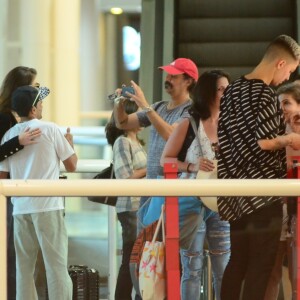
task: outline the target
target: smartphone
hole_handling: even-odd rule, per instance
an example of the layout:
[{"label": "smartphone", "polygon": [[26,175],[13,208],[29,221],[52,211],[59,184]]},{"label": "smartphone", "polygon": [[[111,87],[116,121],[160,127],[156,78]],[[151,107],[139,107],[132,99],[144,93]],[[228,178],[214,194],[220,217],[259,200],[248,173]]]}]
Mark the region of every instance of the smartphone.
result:
[{"label": "smartphone", "polygon": [[134,87],[128,86],[124,86],[126,87],[122,87],[121,96],[127,98],[131,98],[125,93],[128,92],[132,94],[135,94],[135,92],[133,88]]},{"label": "smartphone", "polygon": [[118,97],[117,93],[113,93],[113,94],[108,95],[107,98],[109,101],[113,101]]}]

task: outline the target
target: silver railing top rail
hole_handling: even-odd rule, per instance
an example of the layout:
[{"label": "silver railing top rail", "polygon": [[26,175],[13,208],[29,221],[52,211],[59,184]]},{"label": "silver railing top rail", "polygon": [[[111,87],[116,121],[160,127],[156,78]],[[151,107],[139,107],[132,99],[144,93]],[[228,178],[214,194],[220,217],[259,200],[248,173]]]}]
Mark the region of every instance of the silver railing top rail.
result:
[{"label": "silver railing top rail", "polygon": [[[76,173],[98,173],[102,170],[110,165],[110,161],[109,160],[101,159],[79,159],[77,163]],[[60,164],[60,171],[63,173],[67,173],[62,162]]]},{"label": "silver railing top rail", "polygon": [[7,296],[6,283],[6,200],[5,196],[65,196],[112,195],[138,196],[142,195],[149,196],[190,196],[194,195],[203,196],[217,196],[221,195],[230,196],[299,196],[300,192],[300,180],[294,179],[288,179],[272,180],[268,179],[254,180],[215,180],[211,179],[207,180],[182,180],[178,179],[166,180],[133,179],[129,180],[88,180],[83,179],[79,180],[0,180],[0,236],[4,237],[0,245],[0,264],[2,267],[0,270],[0,288],[3,299]]},{"label": "silver railing top rail", "polygon": [[[107,140],[105,134],[105,127],[103,126],[84,126],[76,127],[70,126],[71,132],[73,136],[73,140],[74,144],[83,145],[98,145],[103,146],[108,145]],[[62,133],[65,133],[67,128],[65,125],[65,127],[61,126],[60,129]]]},{"label": "silver railing top rail", "polygon": [[0,180],[0,194],[7,196],[82,196],[102,195],[115,196],[121,195],[128,196],[221,196],[299,196],[300,192],[300,180],[296,179],[223,179],[213,179],[193,180],[188,180],[174,179],[170,180],[158,179],[101,179],[97,180],[87,179],[77,179],[64,181],[58,180]]}]

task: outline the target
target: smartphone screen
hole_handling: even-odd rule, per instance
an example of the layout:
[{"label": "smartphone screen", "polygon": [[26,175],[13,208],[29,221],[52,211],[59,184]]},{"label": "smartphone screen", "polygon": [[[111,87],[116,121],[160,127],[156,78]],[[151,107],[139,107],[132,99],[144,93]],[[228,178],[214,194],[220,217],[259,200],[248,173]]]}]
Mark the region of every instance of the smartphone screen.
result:
[{"label": "smartphone screen", "polygon": [[133,87],[127,86],[122,88],[121,96],[128,98],[130,97],[125,93],[128,92],[132,94],[135,94]]}]

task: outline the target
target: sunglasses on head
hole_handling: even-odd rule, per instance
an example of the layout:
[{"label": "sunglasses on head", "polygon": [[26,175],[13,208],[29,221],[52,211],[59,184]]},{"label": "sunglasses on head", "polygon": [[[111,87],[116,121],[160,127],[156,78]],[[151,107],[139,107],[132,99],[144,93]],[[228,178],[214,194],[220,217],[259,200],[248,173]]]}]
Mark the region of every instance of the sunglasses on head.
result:
[{"label": "sunglasses on head", "polygon": [[34,106],[35,106],[36,103],[39,99],[40,93],[41,95],[41,90],[38,90],[38,93],[34,100],[33,104],[31,105]]}]

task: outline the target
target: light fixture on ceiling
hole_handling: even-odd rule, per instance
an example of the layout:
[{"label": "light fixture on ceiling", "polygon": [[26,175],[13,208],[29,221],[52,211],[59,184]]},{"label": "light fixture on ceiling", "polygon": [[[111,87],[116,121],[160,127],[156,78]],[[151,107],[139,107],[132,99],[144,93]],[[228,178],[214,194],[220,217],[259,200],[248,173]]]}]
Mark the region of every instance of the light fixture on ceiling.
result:
[{"label": "light fixture on ceiling", "polygon": [[119,15],[123,13],[123,9],[119,7],[114,7],[110,9],[110,11],[112,14]]},{"label": "light fixture on ceiling", "polygon": [[125,13],[141,13],[141,4],[142,0],[95,0],[96,6],[97,4],[97,9],[101,12],[108,12],[112,13],[111,10],[112,6],[114,8],[122,8],[124,14]]}]

